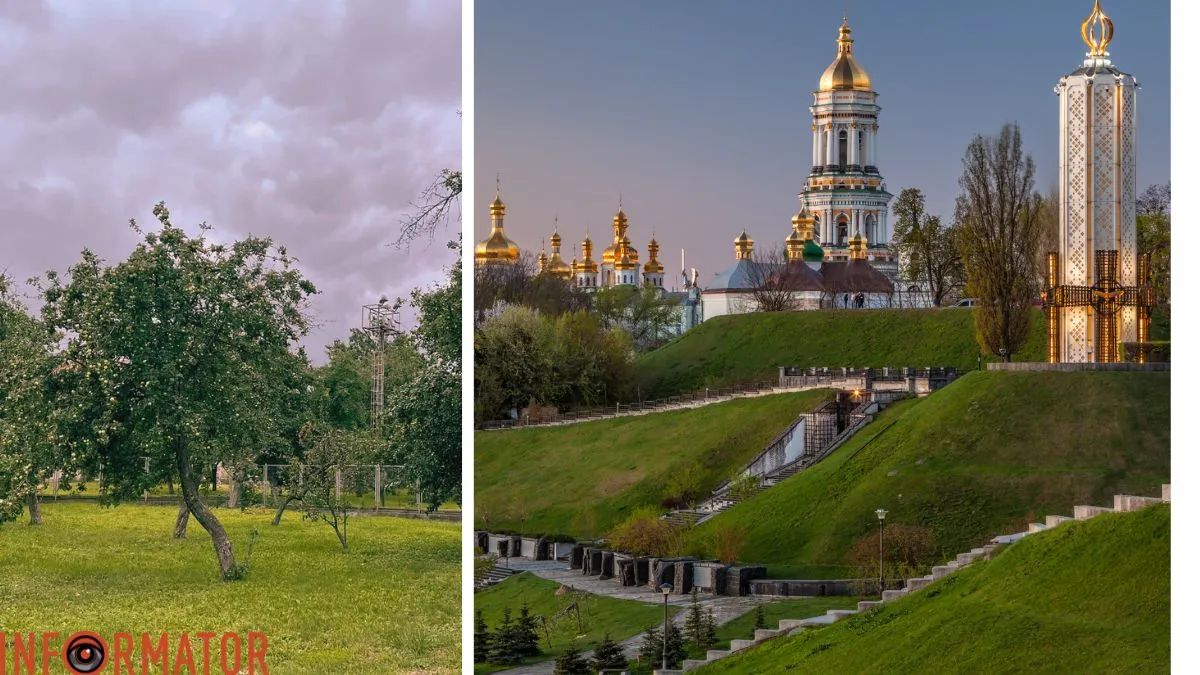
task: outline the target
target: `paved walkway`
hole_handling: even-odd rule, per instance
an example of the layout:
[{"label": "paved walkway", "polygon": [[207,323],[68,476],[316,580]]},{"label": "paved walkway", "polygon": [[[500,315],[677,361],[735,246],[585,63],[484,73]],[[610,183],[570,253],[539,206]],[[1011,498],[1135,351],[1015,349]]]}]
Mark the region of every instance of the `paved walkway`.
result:
[{"label": "paved walkway", "polygon": [[824,383],[806,386],[786,387],[776,387],[754,391],[749,391],[720,396],[716,395],[703,399],[659,406],[649,409],[643,409],[624,411],[585,418],[551,422],[543,422],[528,424],[521,426],[502,429],[487,429],[483,431],[507,430],[546,426],[561,426],[631,416],[645,415],[676,410],[696,408],[743,398],[750,398],[828,388],[839,388],[841,383]]},{"label": "paved walkway", "polygon": [[[638,601],[661,606],[662,596],[647,586],[627,587],[620,586],[615,579],[600,581],[597,576],[584,576],[577,570],[570,570],[567,562],[555,561],[533,561],[521,559],[510,559],[509,567],[518,572],[528,571],[540,577],[598,595],[625,600]],[[772,598],[718,596],[701,596],[700,604],[703,609],[711,608],[717,625],[722,625],[753,610],[759,604],[770,602]],[[553,658],[540,662],[502,671],[514,675],[550,675],[554,669]],[[640,633],[620,643],[630,660],[635,659],[643,638]],[[670,595],[669,604],[677,606],[690,605],[691,594]],[[673,622],[681,628],[686,616],[686,611],[681,611],[673,618]],[[591,651],[585,653],[585,658],[591,658]]]}]

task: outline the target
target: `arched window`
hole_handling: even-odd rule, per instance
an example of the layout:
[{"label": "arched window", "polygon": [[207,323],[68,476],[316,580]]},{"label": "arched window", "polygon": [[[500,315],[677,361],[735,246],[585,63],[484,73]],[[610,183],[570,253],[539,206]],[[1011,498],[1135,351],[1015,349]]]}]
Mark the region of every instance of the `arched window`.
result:
[{"label": "arched window", "polygon": [[821,227],[821,223],[820,216],[813,214],[814,225],[814,238],[819,244],[824,240],[823,231]]},{"label": "arched window", "polygon": [[845,247],[848,243],[848,221],[845,215],[838,216],[837,227],[837,245],[840,247]]},{"label": "arched window", "polygon": [[848,147],[847,136],[847,132],[843,130],[839,132],[838,139],[838,165],[844,168],[847,164]]},{"label": "arched window", "polygon": [[874,214],[868,214],[865,219],[865,235],[867,239],[868,245],[872,245],[878,243],[878,237],[876,231],[876,222]]}]

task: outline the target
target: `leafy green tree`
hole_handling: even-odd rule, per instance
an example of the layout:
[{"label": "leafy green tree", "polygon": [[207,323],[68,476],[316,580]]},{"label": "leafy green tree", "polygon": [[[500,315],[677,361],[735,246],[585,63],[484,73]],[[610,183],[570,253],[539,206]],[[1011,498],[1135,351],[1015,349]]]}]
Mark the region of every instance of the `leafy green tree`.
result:
[{"label": "leafy green tree", "polygon": [[[371,423],[370,413],[374,355],[376,350],[375,337],[363,330],[354,328],[346,341],[337,340],[325,349],[329,362],[313,371],[317,392],[318,418],[336,429],[367,429]],[[389,338],[385,348],[385,392],[393,392],[408,383],[423,366],[424,362],[412,337],[406,333]]]},{"label": "leafy green tree", "polygon": [[24,305],[12,292],[9,278],[0,273],[0,523],[17,518],[28,508],[30,524],[41,524],[38,488],[56,469],[65,468],[68,457],[63,451],[66,447],[55,434],[52,371],[57,361],[52,352],[55,336],[51,328],[30,314]]},{"label": "leafy green tree", "polygon": [[995,137],[976,136],[967,148],[960,184],[962,192],[957,201],[958,243],[966,271],[968,292],[980,301],[973,312],[980,347],[1007,360],[1026,343],[1030,327],[1030,305],[1041,286],[1035,257],[1040,249],[1042,197],[1035,189],[1035,167],[1031,157],[1023,153],[1020,129],[1007,123]]},{"label": "leafy green tree", "polygon": [[416,290],[411,300],[419,312],[419,320],[412,336],[418,352],[425,362],[408,381],[393,392],[390,410],[391,444],[394,460],[402,465],[409,481],[420,486],[422,497],[433,509],[445,501],[461,501],[461,431],[462,417],[461,360],[462,344],[461,331],[462,266],[460,260],[448,269],[446,282],[430,290]]},{"label": "leafy green tree", "polygon": [[581,651],[578,647],[571,645],[566,648],[555,660],[554,675],[587,675],[591,672],[589,666],[588,662],[583,656]]},{"label": "leafy green tree", "polygon": [[941,306],[946,297],[963,286],[965,279],[962,259],[956,245],[956,230],[952,227],[945,227],[939,216],[925,213],[925,197],[918,188],[905,188],[893,203],[894,224],[893,247],[896,248],[903,263],[900,273],[904,281],[919,281],[929,293],[934,306]]},{"label": "leafy green tree", "polygon": [[596,645],[591,662],[592,669],[597,671],[604,670],[624,670],[628,665],[628,660],[622,647],[612,639],[607,632],[602,641]]},{"label": "leafy green tree", "polygon": [[664,294],[653,288],[638,288],[630,286],[618,286],[599,289],[593,296],[593,310],[607,329],[620,328],[628,334],[634,347],[640,351],[649,351],[670,340],[673,335],[673,328],[678,322],[679,303],[676,298]]},{"label": "leafy green tree", "polygon": [[519,410],[534,402],[548,402],[556,399],[558,384],[555,380],[554,349],[555,334],[552,325],[532,309],[513,305],[482,325],[475,333],[476,410],[481,421],[511,409]]},{"label": "leafy green tree", "polygon": [[1170,333],[1169,327],[1171,299],[1170,293],[1171,249],[1171,189],[1169,183],[1165,185],[1150,185],[1136,201],[1138,252],[1150,254],[1150,282],[1157,305],[1154,318],[1154,333],[1169,337]]},{"label": "leafy green tree", "polygon": [[268,239],[249,237],[226,245],[207,240],[207,226],[194,238],[171,224],[167,207],[160,202],[154,209],[160,228],[144,232],[130,221],[143,238],[127,259],[110,267],[88,250],[64,280],[51,271],[46,278],[43,314],[49,324],[65,334],[64,367],[77,370],[80,382],[61,400],[88,450],[104,465],[104,494],[114,500],[135,497],[146,485],[143,456],[150,456],[152,464],[174,466],[188,511],[211,536],[222,579],[240,578],[231,540],[217,517],[199,498],[200,471],[221,461],[231,467],[253,459],[258,453],[291,444],[285,429],[289,415],[279,409],[300,361],[290,349],[309,327],[304,308],[315,287],[294,268],[294,260]]},{"label": "leafy green tree", "polygon": [[306,434],[309,447],[301,460],[294,460],[287,473],[292,482],[289,491],[299,501],[306,520],[323,522],[333,529],[344,552],[349,552],[347,524],[352,507],[348,497],[348,486],[355,472],[359,467],[376,463],[383,450],[381,439],[369,431],[320,430]]},{"label": "leafy green tree", "polygon": [[491,642],[491,634],[488,630],[482,611],[477,609],[474,631],[473,647],[474,651],[474,663],[485,663],[488,659],[488,654]]}]

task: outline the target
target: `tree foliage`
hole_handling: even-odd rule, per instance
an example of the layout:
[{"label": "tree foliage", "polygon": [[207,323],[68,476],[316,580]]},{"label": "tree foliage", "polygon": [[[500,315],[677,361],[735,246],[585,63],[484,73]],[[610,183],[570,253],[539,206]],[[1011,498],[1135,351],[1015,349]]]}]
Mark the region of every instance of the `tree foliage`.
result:
[{"label": "tree foliage", "polygon": [[605,330],[595,316],[583,311],[570,312],[556,317],[542,314],[524,306],[511,306],[478,328],[475,334],[475,397],[477,422],[520,412],[531,405],[554,406],[560,409],[594,406],[620,400],[632,372],[632,353],[627,336],[622,330]]},{"label": "tree foliage", "polygon": [[[1160,325],[1156,327],[1156,332],[1169,335],[1170,306],[1171,302],[1170,290],[1171,236],[1171,189],[1169,183],[1165,185],[1151,185],[1136,199],[1138,252],[1150,254],[1150,282],[1157,305],[1155,319]],[[1162,323],[1168,324],[1163,328]]]},{"label": "tree foliage", "polygon": [[769,247],[760,247],[753,252],[751,263],[747,269],[748,282],[755,311],[764,312],[793,311],[799,308],[800,276],[788,273],[789,262],[784,245],[777,244]]},{"label": "tree foliage", "polygon": [[657,510],[652,507],[639,507],[630,516],[615,527],[608,537],[609,542],[614,549],[638,556],[667,557],[677,553],[682,543],[683,532],[679,526],[661,518]]},{"label": "tree foliage", "polygon": [[420,486],[422,498],[433,508],[447,501],[461,501],[461,431],[462,417],[461,360],[462,264],[460,259],[448,269],[446,280],[432,289],[413,291],[412,302],[419,312],[419,320],[413,332],[413,341],[424,363],[416,370],[412,378],[393,392],[389,413],[392,459],[402,466],[409,482]]},{"label": "tree foliage", "polygon": [[291,349],[308,328],[307,297],[316,292],[282,247],[275,248],[270,240],[251,236],[227,245],[208,240],[206,226],[193,238],[172,224],[164,203],[153,208],[160,227],[144,232],[130,221],[143,238],[126,260],[110,266],[86,249],[65,279],[48,272],[43,290],[45,321],[66,335],[62,369],[75,379],[58,402],[81,452],[88,453],[105,467],[102,494],[112,500],[136,497],[147,485],[144,457],[149,457],[154,474],[172,470],[179,476],[182,494],[190,512],[212,538],[223,579],[237,578],[241,573],[224,527],[198,496],[199,472],[219,462],[232,467],[254,459],[259,453],[289,446],[289,406],[296,404],[300,394],[293,387],[307,360]]},{"label": "tree foliage", "polygon": [[968,293],[980,300],[974,311],[978,337],[981,347],[1008,360],[1025,342],[1031,325],[1029,307],[1040,286],[1035,258],[1039,248],[1039,219],[1044,201],[1034,188],[1035,167],[1031,157],[1023,154],[1020,130],[1016,125],[1006,124],[998,135],[992,137],[976,136],[967,148],[956,211],[959,248],[966,272]]},{"label": "tree foliage", "polygon": [[945,227],[939,217],[925,212],[925,195],[917,188],[905,188],[893,204],[894,223],[895,227],[892,243],[903,263],[900,270],[901,277],[906,281],[919,282],[929,294],[933,305],[940,306],[951,296],[962,287],[965,281],[962,258],[957,246],[955,227]]},{"label": "tree foliage", "polygon": [[591,668],[596,671],[607,670],[624,670],[628,664],[628,660],[622,647],[612,639],[607,632],[603,639],[594,647]]},{"label": "tree foliage", "polygon": [[628,335],[634,348],[640,351],[650,351],[670,340],[675,333],[675,327],[678,323],[679,304],[677,299],[651,287],[616,286],[601,289],[595,292],[593,300],[593,310],[604,328],[611,330],[620,329]]}]

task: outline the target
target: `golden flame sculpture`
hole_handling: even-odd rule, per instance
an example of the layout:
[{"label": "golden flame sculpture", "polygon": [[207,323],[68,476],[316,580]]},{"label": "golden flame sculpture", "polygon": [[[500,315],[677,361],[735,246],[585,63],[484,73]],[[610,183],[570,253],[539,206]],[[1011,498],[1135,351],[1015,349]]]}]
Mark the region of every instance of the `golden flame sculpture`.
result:
[{"label": "golden flame sculpture", "polygon": [[1113,39],[1114,31],[1113,21],[1102,11],[1099,0],[1095,0],[1092,12],[1081,24],[1081,33],[1083,40],[1089,47],[1089,56],[1095,58],[1103,58],[1109,55],[1107,48]]}]

